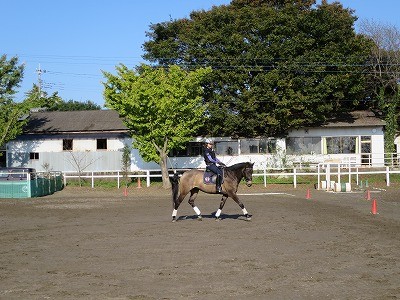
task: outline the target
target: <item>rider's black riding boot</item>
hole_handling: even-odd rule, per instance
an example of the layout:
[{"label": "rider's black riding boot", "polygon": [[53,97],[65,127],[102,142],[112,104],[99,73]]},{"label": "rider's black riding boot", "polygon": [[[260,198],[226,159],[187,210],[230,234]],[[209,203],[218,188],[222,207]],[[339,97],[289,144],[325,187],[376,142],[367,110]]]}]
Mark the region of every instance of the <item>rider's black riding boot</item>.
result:
[{"label": "rider's black riding boot", "polygon": [[222,191],[221,185],[222,181],[222,177],[221,175],[217,175],[216,182],[216,189],[217,193],[221,193]]}]

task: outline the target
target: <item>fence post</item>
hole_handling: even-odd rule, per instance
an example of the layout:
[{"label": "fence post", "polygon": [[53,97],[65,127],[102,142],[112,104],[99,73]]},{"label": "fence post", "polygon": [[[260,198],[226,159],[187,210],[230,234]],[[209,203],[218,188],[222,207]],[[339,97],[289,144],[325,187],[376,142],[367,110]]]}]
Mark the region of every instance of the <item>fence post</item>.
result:
[{"label": "fence post", "polygon": [[349,170],[349,176],[348,181],[351,185],[351,164],[349,160],[348,172]]},{"label": "fence post", "polygon": [[94,173],[92,170],[91,175],[91,183],[93,189],[94,187]]},{"label": "fence post", "polygon": [[330,164],[329,162],[326,166],[326,183],[327,187],[326,185],[326,190],[329,191],[330,189],[331,180],[330,179]]},{"label": "fence post", "polygon": [[356,170],[356,184],[358,187],[359,183],[359,168],[357,165]]},{"label": "fence post", "polygon": [[320,163],[318,163],[317,172],[317,189],[320,190]]},{"label": "fence post", "polygon": [[264,173],[264,177],[263,175],[264,179],[264,187],[268,186],[267,185],[267,179],[266,166],[264,166],[264,171],[263,169]]},{"label": "fence post", "polygon": [[120,173],[121,172],[117,171],[117,182],[118,190],[120,187]]},{"label": "fence post", "polygon": [[146,171],[146,175],[147,179],[146,177],[147,184],[147,187],[150,187],[150,170],[148,170]]},{"label": "fence post", "polygon": [[385,185],[390,186],[390,177],[389,173],[390,175],[389,170],[389,166],[386,166],[386,182],[387,184]]},{"label": "fence post", "polygon": [[294,188],[298,187],[297,186],[297,181],[296,172],[296,168],[293,169],[294,184]]}]

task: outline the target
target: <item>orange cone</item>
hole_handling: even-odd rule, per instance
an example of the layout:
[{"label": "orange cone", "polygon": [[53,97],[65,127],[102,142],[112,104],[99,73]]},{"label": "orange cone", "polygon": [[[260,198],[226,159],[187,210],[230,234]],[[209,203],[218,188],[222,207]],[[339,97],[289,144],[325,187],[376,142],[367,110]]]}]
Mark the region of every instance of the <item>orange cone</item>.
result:
[{"label": "orange cone", "polygon": [[371,200],[370,190],[367,190],[366,193],[366,197],[365,195],[366,200]]},{"label": "orange cone", "polygon": [[141,181],[140,177],[138,177],[137,186],[137,188],[141,188]]},{"label": "orange cone", "polygon": [[306,199],[311,199],[310,189],[307,190]]},{"label": "orange cone", "polygon": [[374,215],[378,214],[377,213],[377,203],[376,199],[373,199],[372,202],[371,209],[371,213]]}]

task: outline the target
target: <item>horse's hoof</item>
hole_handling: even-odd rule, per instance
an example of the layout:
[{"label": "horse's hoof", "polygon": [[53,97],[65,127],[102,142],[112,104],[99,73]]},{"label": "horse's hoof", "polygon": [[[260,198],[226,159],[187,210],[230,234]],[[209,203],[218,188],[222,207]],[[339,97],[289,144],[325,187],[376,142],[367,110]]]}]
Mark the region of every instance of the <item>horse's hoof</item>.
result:
[{"label": "horse's hoof", "polygon": [[173,224],[175,221],[176,223],[176,218],[174,216],[172,219]]},{"label": "horse's hoof", "polygon": [[197,218],[198,221],[202,221],[203,219],[201,215],[200,214]]},{"label": "horse's hoof", "polygon": [[220,217],[216,217],[215,220],[216,221],[218,222],[222,220]]},{"label": "horse's hoof", "polygon": [[246,215],[246,221],[251,221],[252,220],[252,216],[250,215]]}]

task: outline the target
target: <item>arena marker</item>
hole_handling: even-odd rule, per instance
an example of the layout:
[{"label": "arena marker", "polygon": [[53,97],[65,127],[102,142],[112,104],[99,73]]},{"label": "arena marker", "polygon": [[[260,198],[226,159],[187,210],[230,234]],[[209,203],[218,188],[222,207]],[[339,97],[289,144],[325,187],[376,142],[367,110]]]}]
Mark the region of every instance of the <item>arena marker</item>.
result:
[{"label": "arena marker", "polygon": [[141,188],[141,179],[142,178],[138,177],[137,184],[137,188]]},{"label": "arena marker", "polygon": [[124,196],[126,197],[128,195],[128,191],[126,186],[124,189]]},{"label": "arena marker", "polygon": [[378,214],[377,211],[377,203],[376,199],[373,199],[372,202],[371,209],[371,213],[374,215]]},{"label": "arena marker", "polygon": [[311,199],[310,189],[307,189],[306,199]]},{"label": "arena marker", "polygon": [[371,200],[370,190],[367,190],[366,193],[366,197],[365,195],[366,200]]}]

